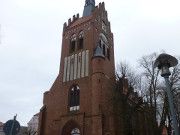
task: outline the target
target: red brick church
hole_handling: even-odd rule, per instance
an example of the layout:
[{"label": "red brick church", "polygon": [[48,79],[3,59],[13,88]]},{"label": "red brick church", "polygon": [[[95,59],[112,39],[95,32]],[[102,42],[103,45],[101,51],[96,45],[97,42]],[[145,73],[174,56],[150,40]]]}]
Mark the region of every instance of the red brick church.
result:
[{"label": "red brick church", "polygon": [[86,0],[82,17],[80,19],[79,14],[73,16],[73,18],[68,20],[68,23],[64,23],[60,67],[59,73],[55,81],[50,90],[44,93],[43,107],[41,108],[40,113],[39,126],[38,135],[113,135],[117,134],[119,135],[123,134],[120,123],[119,128],[119,133],[115,133],[115,127],[114,117],[108,113],[112,106],[110,106],[109,101],[112,85],[115,81],[114,46],[114,39],[107,13],[104,3],[101,3],[97,6],[95,6],[95,0]]}]

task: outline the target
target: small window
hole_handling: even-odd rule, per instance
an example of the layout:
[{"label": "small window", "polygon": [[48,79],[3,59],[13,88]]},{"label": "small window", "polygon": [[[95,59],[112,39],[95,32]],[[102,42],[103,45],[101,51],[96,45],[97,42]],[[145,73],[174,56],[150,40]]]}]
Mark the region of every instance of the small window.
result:
[{"label": "small window", "polygon": [[80,38],[79,41],[79,49],[82,49],[83,47],[83,38]]},{"label": "small window", "polygon": [[71,38],[71,43],[70,50],[71,52],[75,51],[76,38],[76,35],[74,33]]},{"label": "small window", "polygon": [[108,47],[107,50],[107,58],[110,59],[110,51]]},{"label": "small window", "polygon": [[75,51],[75,41],[72,41],[71,44],[71,52]]},{"label": "small window", "polygon": [[83,48],[83,44],[84,32],[82,30],[79,34],[79,44],[78,49],[82,49]]},{"label": "small window", "polygon": [[103,53],[105,57],[105,45],[103,43]]}]

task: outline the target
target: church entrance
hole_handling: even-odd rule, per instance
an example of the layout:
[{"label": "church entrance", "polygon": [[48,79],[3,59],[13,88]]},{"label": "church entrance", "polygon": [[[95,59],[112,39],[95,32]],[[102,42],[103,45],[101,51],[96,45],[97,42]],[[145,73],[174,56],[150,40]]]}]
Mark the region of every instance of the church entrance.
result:
[{"label": "church entrance", "polygon": [[75,121],[71,120],[67,122],[64,126],[62,130],[62,131],[61,135],[81,135],[80,128],[80,127]]}]

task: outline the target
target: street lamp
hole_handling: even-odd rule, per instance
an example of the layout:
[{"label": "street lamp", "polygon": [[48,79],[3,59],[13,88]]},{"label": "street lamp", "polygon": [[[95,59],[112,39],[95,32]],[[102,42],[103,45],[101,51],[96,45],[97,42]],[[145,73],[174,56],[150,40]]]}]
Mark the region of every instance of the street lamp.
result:
[{"label": "street lamp", "polygon": [[170,67],[173,67],[177,65],[178,64],[178,60],[174,57],[170,55],[166,54],[160,54],[156,60],[154,64],[154,68],[158,67],[158,68],[162,70],[161,72],[161,76],[164,77],[166,84],[168,98],[171,114],[173,122],[174,129],[175,131],[175,135],[179,135],[178,124],[177,125],[176,115],[175,113],[173,101],[171,88],[169,82],[169,77],[171,74],[169,70]]}]

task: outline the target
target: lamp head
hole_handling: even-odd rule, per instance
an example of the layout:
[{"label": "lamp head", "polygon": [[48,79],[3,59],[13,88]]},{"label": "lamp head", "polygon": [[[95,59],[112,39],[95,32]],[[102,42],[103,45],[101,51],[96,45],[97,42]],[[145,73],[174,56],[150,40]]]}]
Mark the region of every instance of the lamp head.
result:
[{"label": "lamp head", "polygon": [[161,76],[163,76],[163,77],[167,75],[168,76],[171,74],[169,70],[170,67],[173,67],[177,65],[178,64],[178,60],[174,57],[170,55],[163,53],[164,54],[160,54],[157,59],[156,59],[154,64],[154,68],[159,67],[157,68],[162,69]]}]

